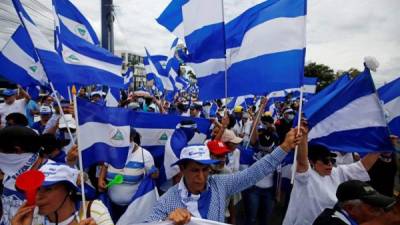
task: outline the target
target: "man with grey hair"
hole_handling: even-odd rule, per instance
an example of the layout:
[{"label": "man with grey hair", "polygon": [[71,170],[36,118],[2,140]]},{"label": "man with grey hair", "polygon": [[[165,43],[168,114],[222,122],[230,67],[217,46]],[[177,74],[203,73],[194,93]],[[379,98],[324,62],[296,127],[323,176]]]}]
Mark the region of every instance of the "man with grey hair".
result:
[{"label": "man with grey hair", "polygon": [[370,221],[378,217],[383,215],[386,211],[391,209],[396,203],[395,199],[378,193],[373,187],[366,183],[358,180],[351,180],[340,184],[337,190],[336,195],[338,199],[338,202],[333,209],[325,209],[317,218],[312,225],[355,225]]}]

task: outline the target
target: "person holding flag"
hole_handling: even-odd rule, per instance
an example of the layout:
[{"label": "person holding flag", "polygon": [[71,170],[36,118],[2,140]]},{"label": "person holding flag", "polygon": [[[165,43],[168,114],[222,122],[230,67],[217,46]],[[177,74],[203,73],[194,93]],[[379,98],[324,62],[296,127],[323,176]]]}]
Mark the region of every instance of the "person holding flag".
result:
[{"label": "person holding flag", "polygon": [[153,208],[152,213],[147,217],[146,222],[165,220],[170,219],[176,224],[181,224],[188,223],[192,215],[200,218],[222,222],[225,220],[225,212],[226,198],[247,188],[274,171],[279,164],[294,147],[299,144],[303,133],[293,128],[287,135],[285,141],[270,154],[261,159],[247,169],[234,174],[209,176],[210,166],[220,161],[211,159],[209,149],[203,145],[191,145],[182,149],[179,160],[171,165],[178,165],[183,175],[179,183],[168,190],[159,200]]}]

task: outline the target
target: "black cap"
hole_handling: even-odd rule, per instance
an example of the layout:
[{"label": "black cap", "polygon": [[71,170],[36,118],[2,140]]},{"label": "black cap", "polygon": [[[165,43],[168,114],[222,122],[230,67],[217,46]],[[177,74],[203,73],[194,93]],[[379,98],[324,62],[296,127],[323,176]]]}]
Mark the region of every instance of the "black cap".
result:
[{"label": "black cap", "polygon": [[334,153],[331,153],[329,149],[326,147],[322,145],[316,144],[310,144],[308,147],[309,151],[308,152],[308,156],[311,161],[314,161],[323,159],[329,157],[335,157],[338,155]]},{"label": "black cap", "polygon": [[39,151],[40,147],[40,140],[38,134],[31,129],[23,126],[10,126],[0,130],[0,152],[9,153],[15,153],[16,150],[15,147],[20,147],[24,152],[28,152],[35,153]]},{"label": "black cap", "polygon": [[365,203],[369,204],[369,205],[385,209],[388,209],[395,205],[396,201],[395,199],[381,194],[376,191],[372,186],[364,182],[357,180],[350,180],[340,184],[337,190],[336,195],[339,202],[343,202],[351,200],[355,200],[357,199],[361,200]]}]

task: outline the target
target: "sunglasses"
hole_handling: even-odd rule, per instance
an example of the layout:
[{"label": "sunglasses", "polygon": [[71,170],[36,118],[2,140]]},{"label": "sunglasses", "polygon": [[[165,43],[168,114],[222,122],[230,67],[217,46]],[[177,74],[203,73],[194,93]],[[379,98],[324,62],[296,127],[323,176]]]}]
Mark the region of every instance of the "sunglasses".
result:
[{"label": "sunglasses", "polygon": [[329,163],[335,164],[336,163],[336,159],[331,157],[327,157],[319,160],[321,161],[321,162],[326,165],[329,165]]}]

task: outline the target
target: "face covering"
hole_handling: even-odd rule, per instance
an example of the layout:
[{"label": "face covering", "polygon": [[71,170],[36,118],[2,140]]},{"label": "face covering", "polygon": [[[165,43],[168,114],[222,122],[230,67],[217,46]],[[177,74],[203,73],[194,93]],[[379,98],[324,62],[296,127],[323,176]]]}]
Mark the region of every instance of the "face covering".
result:
[{"label": "face covering", "polygon": [[0,169],[4,174],[11,175],[21,172],[25,172],[21,170],[26,168],[26,170],[30,168],[35,162],[37,160],[38,156],[39,155],[31,153],[15,154],[10,154],[0,153]]}]

